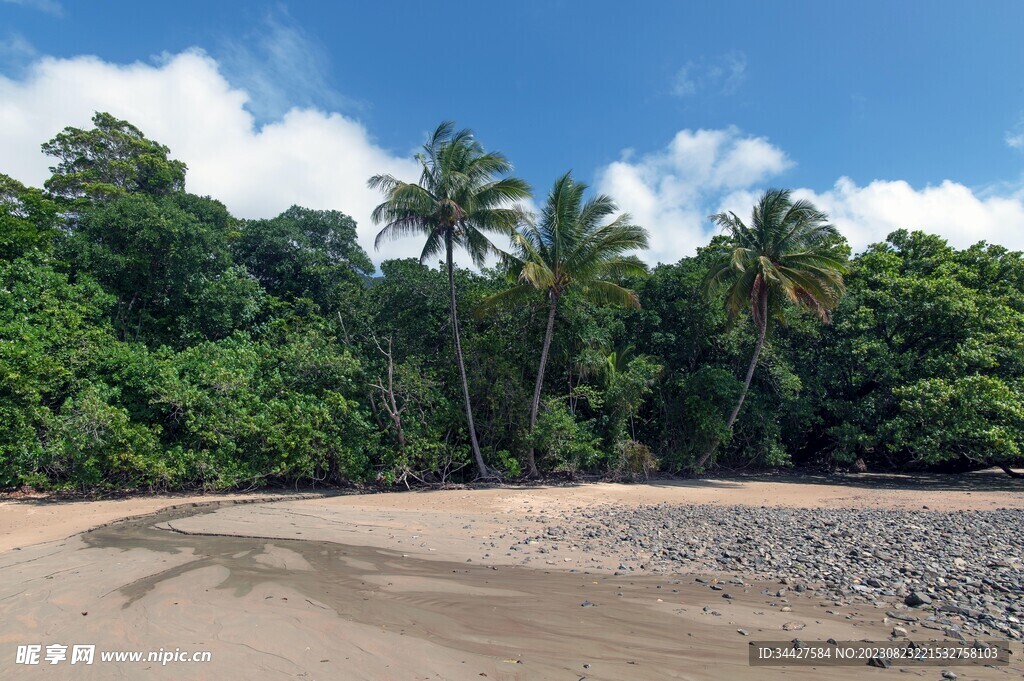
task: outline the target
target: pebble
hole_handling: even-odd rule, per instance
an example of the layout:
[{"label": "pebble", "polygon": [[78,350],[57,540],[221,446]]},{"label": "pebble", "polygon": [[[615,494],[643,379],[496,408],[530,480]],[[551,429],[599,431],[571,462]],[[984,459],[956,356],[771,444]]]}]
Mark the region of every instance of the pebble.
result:
[{"label": "pebble", "polygon": [[[580,551],[618,565],[621,572],[634,572],[629,566],[642,566],[650,573],[723,573],[744,579],[774,580],[783,586],[775,594],[808,593],[819,599],[854,606],[888,608],[887,616],[902,622],[918,622],[922,619],[903,609],[907,604],[926,616],[941,609],[941,616],[954,619],[938,626],[962,636],[992,635],[1019,640],[1024,637],[1024,543],[1006,527],[1024,527],[1024,509],[961,511],[866,509],[802,509],[743,506],[679,505],[665,504],[625,508],[611,504],[583,510],[568,519],[546,523],[543,534],[522,537],[521,545],[576,545]],[[724,591],[715,579],[699,577],[694,580],[716,591]]]}]

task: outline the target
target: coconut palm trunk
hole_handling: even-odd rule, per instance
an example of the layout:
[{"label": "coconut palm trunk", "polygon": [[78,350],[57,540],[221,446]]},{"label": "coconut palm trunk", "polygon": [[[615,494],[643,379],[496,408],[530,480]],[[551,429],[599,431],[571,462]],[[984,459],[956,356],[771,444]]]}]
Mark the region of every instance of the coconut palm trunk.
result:
[{"label": "coconut palm trunk", "polygon": [[480,477],[490,477],[491,473],[483,460],[475,428],[458,323],[453,257],[454,247],[464,248],[475,265],[482,267],[488,255],[499,253],[486,234],[512,235],[526,214],[515,204],[530,197],[530,185],[517,178],[498,178],[512,171],[512,166],[501,153],[487,153],[468,128],[456,131],[451,121],[440,123],[416,158],[422,168],[419,183],[405,182],[389,174],[374,175],[368,181],[368,187],[384,191],[385,199],[371,214],[374,223],[385,223],[374,242],[377,249],[384,241],[417,234],[427,237],[419,261],[424,264],[444,250],[449,282],[450,313],[453,341],[463,394],[466,418],[473,453]]},{"label": "coconut palm trunk", "polygon": [[[647,247],[648,233],[642,228],[631,224],[629,215],[624,213],[606,222],[618,210],[610,197],[602,194],[587,201],[582,200],[588,185],[575,182],[569,172],[557,179],[549,195],[539,223],[526,222],[513,235],[514,252],[505,255],[518,282],[510,288],[485,300],[477,313],[493,309],[496,305],[528,299],[538,289],[548,297],[549,310],[543,345],[530,412],[530,435],[534,434],[538,417],[545,373],[559,300],[569,289],[575,289],[584,297],[597,304],[614,304],[638,309],[639,301],[636,293],[613,282],[626,276],[643,276],[648,272],[640,260],[625,256],[630,251]],[[532,440],[527,450],[528,476],[540,477]]]},{"label": "coconut palm trunk", "polygon": [[[755,283],[752,304],[753,315],[758,332],[758,338],[751,361],[748,368],[739,400],[727,419],[726,428],[731,432],[741,410],[750,386],[757,365],[765,343],[767,332],[768,300],[768,288],[764,284],[759,285]],[[720,440],[715,438],[696,465],[697,470],[702,468],[715,452],[720,444]]]},{"label": "coconut palm trunk", "polygon": [[[549,313],[542,352],[532,401],[530,419],[530,431],[531,435],[535,429],[539,408],[545,372],[553,331],[559,295],[553,290],[550,295]],[[539,472],[536,463],[534,446],[530,446],[528,453],[529,477],[539,477]]]},{"label": "coconut palm trunk", "polygon": [[453,252],[453,243],[450,229],[446,236],[446,261],[449,284],[450,304],[450,315],[455,351],[462,389],[466,416],[473,454],[478,468],[480,478],[490,477],[490,472],[483,459],[476,434],[464,361],[457,315],[456,292],[454,277]]},{"label": "coconut palm trunk", "polygon": [[[790,190],[769,189],[759,198],[752,211],[752,218],[749,227],[733,212],[724,212],[711,216],[711,220],[728,232],[726,247],[719,250],[705,281],[710,290],[727,289],[725,305],[731,319],[735,319],[744,309],[748,309],[759,336],[738,402],[725,423],[730,434],[744,402],[765,343],[769,311],[784,324],[783,306],[787,300],[798,308],[815,313],[823,323],[827,324],[844,291],[845,256],[835,249],[841,240],[835,226],[828,223],[828,216],[805,200],[792,201]],[[700,470],[713,455],[720,442],[716,437],[694,467]]]}]

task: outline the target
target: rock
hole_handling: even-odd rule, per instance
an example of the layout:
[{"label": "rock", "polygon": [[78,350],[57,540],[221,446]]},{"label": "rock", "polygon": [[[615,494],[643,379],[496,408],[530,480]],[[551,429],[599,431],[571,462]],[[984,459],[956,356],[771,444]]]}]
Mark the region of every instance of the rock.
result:
[{"label": "rock", "polygon": [[588,600],[586,600],[581,603],[581,607],[592,607],[595,605],[592,601]]},{"label": "rock", "polygon": [[866,666],[870,666],[883,669],[888,669],[891,667],[891,663],[888,659],[884,658],[872,657],[874,658],[869,659]]},{"label": "rock", "polygon": [[738,633],[743,636],[749,636],[749,632],[747,630],[743,629],[738,629],[737,632]]},{"label": "rock", "polygon": [[[659,573],[691,574],[691,579],[721,593],[734,582],[747,589],[751,579],[775,582],[779,585],[763,592],[775,611],[793,611],[785,597],[797,602],[803,593],[820,602],[853,604],[874,608],[893,619],[889,626],[919,625],[926,616],[904,607],[935,608],[936,618],[928,624],[938,632],[971,638],[998,636],[1017,641],[1024,637],[1024,543],[1005,528],[1024,527],[1024,509],[1000,508],[974,511],[906,510],[879,508],[841,509],[803,509],[798,512],[786,508],[666,504],[630,507],[629,511],[609,503],[545,525],[540,536],[528,537],[526,530],[517,530],[518,551],[556,550],[547,543],[556,538],[559,545],[578,546],[583,555],[614,557],[623,574],[635,574],[640,565]],[[716,579],[706,575],[724,572],[731,574]]]},{"label": "rock", "polygon": [[907,629],[897,626],[892,629],[891,635],[895,637],[907,637],[908,633]]},{"label": "rock", "polygon": [[782,629],[786,631],[797,631],[802,630],[806,627],[805,623],[798,621],[791,621],[782,625]]},{"label": "rock", "polygon": [[918,591],[912,591],[904,600],[905,604],[912,607],[919,607],[931,604],[932,600],[928,595]]},{"label": "rock", "polygon": [[942,678],[947,679],[951,681],[955,681],[959,677],[956,673],[947,670],[942,672]]},{"label": "rock", "polygon": [[905,615],[898,612],[892,611],[888,611],[887,616],[893,619],[899,620],[904,622],[915,623],[919,621],[919,617],[912,615]]}]

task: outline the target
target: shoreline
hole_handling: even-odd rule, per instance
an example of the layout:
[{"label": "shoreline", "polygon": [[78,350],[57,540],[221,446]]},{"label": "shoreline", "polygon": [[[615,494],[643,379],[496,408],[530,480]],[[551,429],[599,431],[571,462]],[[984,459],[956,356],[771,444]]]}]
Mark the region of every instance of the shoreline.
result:
[{"label": "shoreline", "polygon": [[345,497],[364,500],[385,499],[389,501],[363,501],[368,508],[389,508],[390,501],[410,495],[442,493],[456,495],[506,491],[513,494],[564,495],[569,501],[579,496],[589,504],[588,494],[578,495],[580,489],[606,490],[610,502],[631,505],[641,500],[647,503],[742,505],[801,508],[862,508],[878,506],[891,509],[954,510],[984,510],[1004,508],[1024,508],[1024,480],[1008,478],[998,468],[958,475],[858,474],[831,476],[808,474],[757,474],[687,479],[670,478],[626,483],[599,481],[462,485],[443,488],[423,488],[383,490],[338,489],[287,491],[269,488],[246,492],[195,493],[191,492],[151,493],[133,492],[111,498],[98,498],[44,494],[0,494],[0,552],[67,538],[103,525],[181,505],[233,500],[238,502]]},{"label": "shoreline", "polygon": [[[500,486],[378,494],[264,494],[148,497],[106,501],[2,501],[0,517],[9,527],[20,522],[35,532],[1,536],[9,544],[80,526],[99,527],[67,538],[0,551],[5,584],[0,601],[0,674],[12,668],[8,647],[40,639],[81,639],[114,649],[200,646],[214,652],[214,662],[204,667],[153,667],[153,678],[238,679],[306,676],[354,679],[605,679],[611,680],[682,679],[862,679],[865,667],[749,667],[748,644],[756,640],[822,640],[929,641],[970,629],[977,620],[929,607],[910,608],[880,592],[834,593],[797,575],[762,580],[744,572],[745,563],[718,571],[685,569],[688,563],[655,564],[653,542],[674,547],[703,524],[715,530],[695,542],[715,557],[715,541],[748,535],[763,517],[774,517],[780,537],[785,518],[831,517],[848,527],[880,514],[945,523],[946,516],[1024,514],[1024,497],[1001,483],[996,491],[979,488],[990,480],[981,476],[962,489],[895,489],[888,485],[797,484],[798,480],[705,479],[667,483]],[[1020,643],[1011,643],[1013,666],[999,669],[950,667],[971,679],[1020,677]],[[894,666],[913,674],[935,678],[944,669]],[[1010,561],[999,573],[1012,579],[1020,570]],[[99,678],[69,667],[76,675],[46,678]],[[407,653],[397,658],[387,652],[398,647]],[[621,563],[621,551],[636,553]]]}]

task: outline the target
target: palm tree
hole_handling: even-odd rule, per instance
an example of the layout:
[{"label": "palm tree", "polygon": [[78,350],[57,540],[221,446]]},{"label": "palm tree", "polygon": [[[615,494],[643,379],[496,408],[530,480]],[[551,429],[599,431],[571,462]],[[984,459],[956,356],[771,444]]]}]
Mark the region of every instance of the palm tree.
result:
[{"label": "palm tree", "polygon": [[[547,324],[531,408],[530,429],[531,434],[536,425],[545,371],[559,299],[570,289],[577,289],[593,302],[614,304],[626,307],[640,307],[636,293],[611,282],[610,278],[646,274],[646,267],[634,257],[625,257],[627,252],[648,247],[648,234],[646,230],[630,223],[631,217],[625,213],[605,223],[617,210],[616,204],[607,195],[600,195],[584,202],[583,197],[588,185],[574,181],[570,172],[557,179],[549,194],[539,225],[528,223],[513,235],[513,255],[506,256],[512,271],[517,273],[517,284],[483,302],[481,312],[497,305],[530,297],[538,290],[545,292],[548,303]],[[539,475],[532,445],[528,455],[529,476]]]},{"label": "palm tree", "polygon": [[[830,323],[830,312],[838,303],[844,291],[842,276],[846,269],[843,261],[835,257],[831,250],[839,236],[835,227],[828,222],[828,216],[804,200],[792,201],[790,190],[770,189],[763,194],[753,208],[751,223],[749,227],[732,212],[713,215],[709,218],[727,233],[730,240],[729,247],[721,251],[705,280],[710,290],[726,290],[725,306],[732,320],[748,308],[758,336],[738,402],[730,414],[725,427],[731,432],[743,404],[767,337],[769,316],[782,321],[782,310],[787,299],[800,308],[816,313],[823,323]],[[694,468],[701,469],[718,447],[719,439],[714,439]]]},{"label": "palm tree", "polygon": [[512,169],[511,163],[500,153],[486,153],[469,129],[455,131],[454,123],[448,121],[440,124],[416,157],[422,168],[419,183],[404,182],[390,175],[374,175],[368,182],[369,187],[383,192],[385,199],[372,213],[374,224],[385,224],[376,237],[375,248],[379,249],[383,242],[411,235],[426,237],[420,260],[424,262],[444,251],[449,282],[451,327],[464,400],[464,405],[473,454],[481,477],[489,477],[490,473],[482,457],[475,429],[458,324],[453,259],[454,247],[465,248],[476,266],[482,266],[487,256],[498,252],[488,239],[486,232],[509,235],[523,219],[523,212],[515,203],[530,196],[530,188],[523,180],[505,177]]}]

